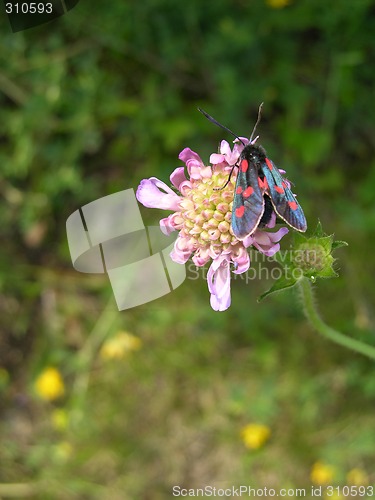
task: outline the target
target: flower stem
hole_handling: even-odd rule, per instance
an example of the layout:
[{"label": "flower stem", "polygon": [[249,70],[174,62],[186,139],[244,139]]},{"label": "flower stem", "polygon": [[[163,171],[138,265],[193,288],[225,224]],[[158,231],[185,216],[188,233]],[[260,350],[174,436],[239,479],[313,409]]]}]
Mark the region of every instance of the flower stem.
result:
[{"label": "flower stem", "polygon": [[316,307],[312,287],[310,281],[306,278],[302,278],[298,283],[300,289],[306,317],[314,328],[321,334],[332,341],[375,360],[375,347],[366,344],[358,340],[350,338],[325,324],[320,315]]},{"label": "flower stem", "polygon": [[86,341],[82,347],[78,356],[78,364],[76,376],[72,391],[71,398],[73,406],[82,405],[88,389],[91,372],[91,366],[96,355],[99,347],[115,324],[119,317],[118,310],[114,308],[113,298],[110,299],[97,320],[90,333]]}]

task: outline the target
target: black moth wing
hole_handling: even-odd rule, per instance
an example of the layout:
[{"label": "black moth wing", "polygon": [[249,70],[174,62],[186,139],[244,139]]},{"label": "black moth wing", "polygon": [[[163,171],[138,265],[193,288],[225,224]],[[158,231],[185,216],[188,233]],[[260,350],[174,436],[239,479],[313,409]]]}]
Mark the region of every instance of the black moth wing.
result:
[{"label": "black moth wing", "polygon": [[253,233],[256,229],[263,216],[265,203],[263,194],[265,190],[260,188],[258,181],[258,168],[247,152],[246,147],[239,158],[239,164],[232,209],[232,220],[231,222],[232,230],[237,239],[242,240]]},{"label": "black moth wing", "polygon": [[270,197],[266,194],[264,194],[264,202],[265,200],[264,211],[262,217],[259,223],[259,227],[261,228],[265,227],[271,220],[273,212],[274,214],[274,210]]},{"label": "black moth wing", "polygon": [[267,192],[271,199],[276,214],[293,228],[298,231],[305,232],[307,228],[307,224],[305,216],[301,207],[297,201],[291,190],[278,169],[267,157],[261,167],[268,186]]}]

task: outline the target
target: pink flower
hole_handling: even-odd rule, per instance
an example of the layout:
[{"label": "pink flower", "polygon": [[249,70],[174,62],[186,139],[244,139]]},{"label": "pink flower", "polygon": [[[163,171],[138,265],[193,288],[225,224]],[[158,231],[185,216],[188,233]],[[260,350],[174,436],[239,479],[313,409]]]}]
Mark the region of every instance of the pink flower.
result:
[{"label": "pink flower", "polygon": [[[185,175],[183,166],[175,169],[170,176],[170,181],[179,194],[155,177],[141,181],[136,194],[138,201],[147,207],[170,210],[174,212],[160,221],[161,230],[167,235],[174,231],[180,231],[170,257],[177,263],[185,264],[191,256],[195,265],[200,267],[212,260],[207,276],[212,308],[217,311],[223,311],[229,308],[231,303],[230,288],[230,271],[236,274],[244,273],[249,269],[250,259],[247,248],[253,246],[266,256],[273,256],[280,248],[279,241],[289,231],[285,227],[273,232],[258,228],[243,241],[236,238],[231,230],[231,217],[236,171],[227,185],[222,189],[228,179],[229,172],[236,163],[248,139],[241,138],[245,144],[236,141],[232,150],[226,141],[221,141],[220,152],[211,155],[210,160],[212,165],[206,166],[197,153],[186,147],[178,156],[187,166],[188,179]],[[276,216],[273,212],[271,219],[266,228],[270,229],[275,226]]]},{"label": "pink flower", "polygon": [[245,145],[249,144],[249,139],[241,137],[242,144],[236,140],[234,143],[233,152],[231,149],[229,144],[226,140],[221,141],[220,148],[220,153],[215,153],[211,154],[210,158],[210,162],[214,165],[225,163],[231,167],[235,165]]}]

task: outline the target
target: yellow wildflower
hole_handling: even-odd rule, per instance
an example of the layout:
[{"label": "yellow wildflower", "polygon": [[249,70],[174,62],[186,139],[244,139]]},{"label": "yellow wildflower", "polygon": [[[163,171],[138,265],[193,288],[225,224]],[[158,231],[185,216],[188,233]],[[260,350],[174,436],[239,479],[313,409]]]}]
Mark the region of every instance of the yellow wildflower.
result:
[{"label": "yellow wildflower", "polygon": [[317,461],[313,466],[311,470],[310,476],[312,483],[320,485],[330,484],[331,486],[334,476],[334,469],[331,465],[325,464],[319,461]]},{"label": "yellow wildflower", "polygon": [[266,0],[266,4],[270,7],[276,9],[280,9],[290,4],[290,0]]},{"label": "yellow wildflower", "polygon": [[100,356],[104,359],[121,359],[129,353],[140,349],[142,345],[142,341],[137,337],[125,331],[119,332],[112,338],[103,343],[100,352]]},{"label": "yellow wildflower", "polygon": [[247,448],[252,449],[258,449],[262,447],[269,438],[271,434],[271,431],[269,427],[263,424],[258,424],[252,423],[254,424],[249,424],[244,427],[241,432],[241,436],[244,443]]},{"label": "yellow wildflower", "polygon": [[353,468],[348,472],[347,477],[347,482],[349,485],[360,486],[367,486],[369,483],[369,478],[367,474],[363,469],[357,468]]},{"label": "yellow wildflower", "polygon": [[43,371],[38,377],[35,382],[35,389],[37,393],[41,398],[45,400],[52,401],[64,395],[65,391],[64,383],[62,377],[60,373],[56,368],[52,367],[46,367]]}]

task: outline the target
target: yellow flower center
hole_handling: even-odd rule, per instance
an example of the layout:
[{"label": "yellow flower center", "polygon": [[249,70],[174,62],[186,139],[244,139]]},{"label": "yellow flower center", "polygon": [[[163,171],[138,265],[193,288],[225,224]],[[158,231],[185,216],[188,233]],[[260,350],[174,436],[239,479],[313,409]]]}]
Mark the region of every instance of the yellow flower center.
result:
[{"label": "yellow flower center", "polygon": [[189,246],[194,250],[201,248],[212,248],[218,251],[233,250],[233,246],[239,243],[239,240],[233,235],[231,227],[231,220],[235,181],[234,175],[224,189],[222,189],[228,179],[228,172],[218,172],[213,174],[211,178],[203,178],[198,181],[192,180],[192,188],[184,192],[185,197],[180,203],[180,217],[175,221],[179,224],[182,236],[187,238]]}]

